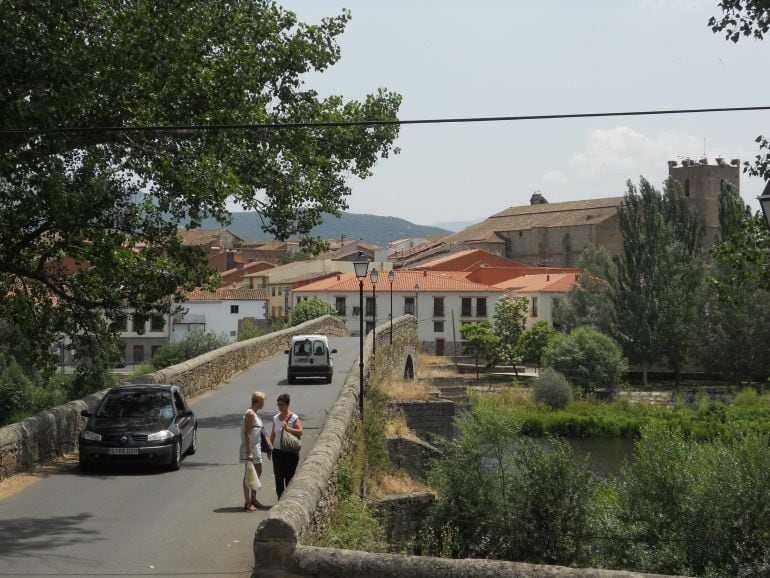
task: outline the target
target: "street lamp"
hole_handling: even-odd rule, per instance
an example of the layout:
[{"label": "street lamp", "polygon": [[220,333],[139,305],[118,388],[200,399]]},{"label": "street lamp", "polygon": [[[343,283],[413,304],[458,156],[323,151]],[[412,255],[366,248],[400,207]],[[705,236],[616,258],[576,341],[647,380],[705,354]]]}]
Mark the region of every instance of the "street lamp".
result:
[{"label": "street lamp", "polygon": [[769,181],[762,193],[758,198],[761,207],[769,230],[770,230],[770,183]]},{"label": "street lamp", "polygon": [[370,273],[370,279],[372,284],[373,316],[373,326],[372,330],[373,342],[373,364],[376,357],[376,285],[378,278],[378,273],[375,267]]},{"label": "street lamp", "polygon": [[389,339],[391,346],[393,339],[393,284],[395,277],[394,271],[391,269],[388,274],[388,280],[390,284],[390,335]]},{"label": "street lamp", "polygon": [[363,304],[363,282],[366,277],[369,263],[362,251],[359,251],[357,258],[353,263],[355,274],[359,282],[359,319],[360,323],[359,338],[359,344],[360,348],[359,357],[359,407],[362,420],[364,411],[364,372],[363,368],[364,350],[364,324],[363,317],[364,313]]},{"label": "street lamp", "polygon": [[420,288],[419,283],[416,283],[414,288],[415,292],[415,317],[418,323],[417,326],[417,332],[418,342],[419,340],[419,317],[418,300],[419,292]]}]

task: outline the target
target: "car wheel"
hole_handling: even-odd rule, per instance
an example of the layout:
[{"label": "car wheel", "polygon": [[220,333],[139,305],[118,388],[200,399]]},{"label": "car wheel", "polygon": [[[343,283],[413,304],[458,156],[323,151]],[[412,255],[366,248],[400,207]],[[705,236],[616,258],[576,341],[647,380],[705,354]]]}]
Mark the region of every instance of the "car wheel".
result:
[{"label": "car wheel", "polygon": [[181,466],[182,454],[182,442],[181,437],[174,445],[172,451],[172,456],[169,464],[169,468],[173,471],[179,470]]},{"label": "car wheel", "polygon": [[81,472],[86,473],[92,471],[92,465],[81,453],[79,456],[79,465]]},{"label": "car wheel", "polygon": [[294,376],[290,375],[288,375],[287,380],[288,384],[293,384],[295,383],[296,379]]},{"label": "car wheel", "polygon": [[192,436],[192,440],[187,452],[188,455],[193,455],[196,453],[197,449],[197,427],[193,429]]},{"label": "car wheel", "polygon": [[326,379],[326,383],[329,384],[331,384],[333,380],[333,375],[331,374],[329,374]]}]

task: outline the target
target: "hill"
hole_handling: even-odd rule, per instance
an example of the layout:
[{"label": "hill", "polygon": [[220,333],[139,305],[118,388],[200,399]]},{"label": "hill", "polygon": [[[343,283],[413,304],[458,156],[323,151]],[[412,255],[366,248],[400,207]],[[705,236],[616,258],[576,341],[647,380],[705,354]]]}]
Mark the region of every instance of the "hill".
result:
[{"label": "hill", "polygon": [[[313,229],[312,234],[325,239],[340,239],[343,235],[347,239],[360,239],[367,243],[382,247],[393,241],[406,238],[441,236],[451,234],[448,230],[437,227],[418,225],[400,218],[365,214],[343,213],[339,219],[331,215],[325,215],[323,224]],[[257,241],[272,240],[271,236],[262,231],[260,218],[256,212],[233,212],[232,223],[225,228],[245,240]],[[215,219],[205,219],[201,226],[209,229],[224,228]]]}]

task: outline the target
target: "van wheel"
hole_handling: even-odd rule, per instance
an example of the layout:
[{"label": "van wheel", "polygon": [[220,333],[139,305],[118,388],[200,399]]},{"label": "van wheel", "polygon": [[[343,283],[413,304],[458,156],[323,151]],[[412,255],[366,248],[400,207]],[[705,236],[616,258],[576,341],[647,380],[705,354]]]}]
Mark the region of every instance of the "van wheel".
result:
[{"label": "van wheel", "polygon": [[289,375],[288,374],[287,379],[288,384],[294,384],[296,380],[295,376]]},{"label": "van wheel", "polygon": [[331,384],[333,380],[333,376],[331,374],[326,377],[326,382],[327,384]]}]

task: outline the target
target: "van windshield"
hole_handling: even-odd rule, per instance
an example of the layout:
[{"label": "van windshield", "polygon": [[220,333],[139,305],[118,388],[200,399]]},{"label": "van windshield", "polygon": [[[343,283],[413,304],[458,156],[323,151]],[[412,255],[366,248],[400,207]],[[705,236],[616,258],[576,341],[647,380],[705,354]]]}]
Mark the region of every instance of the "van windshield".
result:
[{"label": "van windshield", "polygon": [[293,351],[294,356],[303,357],[314,355],[316,356],[321,355],[325,355],[326,349],[323,340],[312,340],[314,341],[308,340],[294,342]]}]

